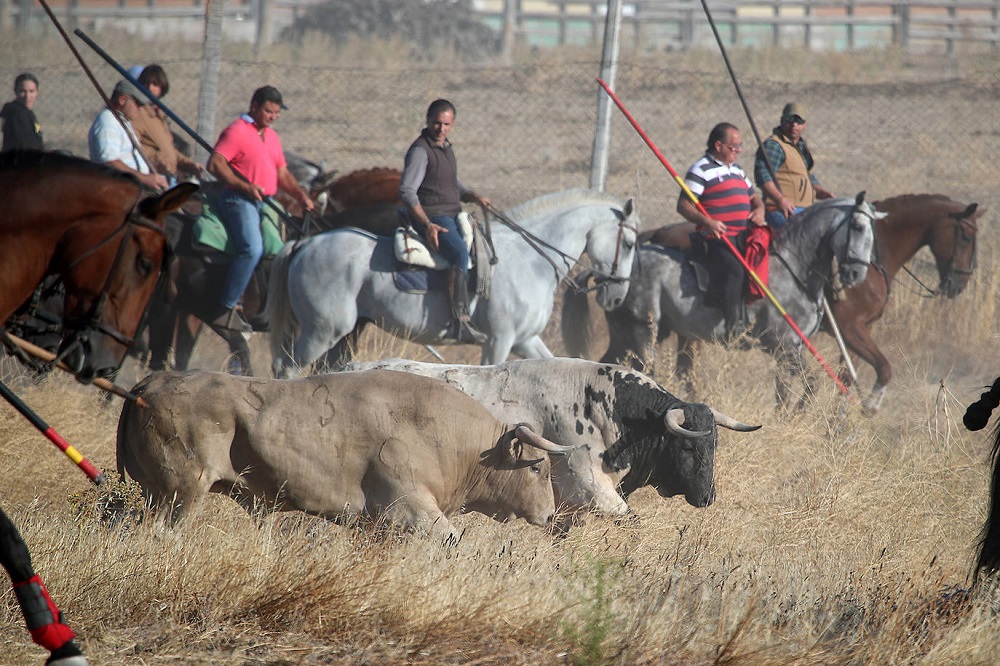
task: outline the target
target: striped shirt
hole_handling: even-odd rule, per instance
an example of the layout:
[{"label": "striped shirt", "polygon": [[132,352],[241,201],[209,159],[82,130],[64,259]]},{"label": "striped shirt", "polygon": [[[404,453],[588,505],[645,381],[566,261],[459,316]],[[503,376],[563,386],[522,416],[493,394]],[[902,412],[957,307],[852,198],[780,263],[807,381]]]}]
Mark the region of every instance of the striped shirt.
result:
[{"label": "striped shirt", "polygon": [[744,228],[751,211],[751,198],[754,193],[753,187],[742,168],[735,164],[727,166],[707,153],[689,169],[685,177],[685,182],[688,187],[698,198],[710,218],[724,222],[730,228],[726,235],[734,235]]}]

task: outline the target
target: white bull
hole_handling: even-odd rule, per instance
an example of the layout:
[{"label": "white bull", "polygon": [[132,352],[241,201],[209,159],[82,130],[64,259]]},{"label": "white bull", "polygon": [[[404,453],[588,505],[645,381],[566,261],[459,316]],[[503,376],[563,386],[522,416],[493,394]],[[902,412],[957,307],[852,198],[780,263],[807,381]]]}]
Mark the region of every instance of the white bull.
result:
[{"label": "white bull", "polygon": [[566,454],[570,448],[554,445],[524,426],[507,427],[475,400],[437,380],[397,372],[374,371],[310,377],[292,381],[253,379],[208,372],[156,373],[132,389],[149,405],[145,408],[126,402],[119,421],[117,447],[119,472],[135,478],[150,501],[162,509],[170,509],[173,521],[195,508],[209,492],[232,493],[249,511],[255,504],[271,510],[296,509],[335,520],[360,514],[381,515],[401,526],[451,534],[448,517],[462,511],[476,511],[501,520],[522,517],[536,525],[549,525],[555,511],[547,452]]}]

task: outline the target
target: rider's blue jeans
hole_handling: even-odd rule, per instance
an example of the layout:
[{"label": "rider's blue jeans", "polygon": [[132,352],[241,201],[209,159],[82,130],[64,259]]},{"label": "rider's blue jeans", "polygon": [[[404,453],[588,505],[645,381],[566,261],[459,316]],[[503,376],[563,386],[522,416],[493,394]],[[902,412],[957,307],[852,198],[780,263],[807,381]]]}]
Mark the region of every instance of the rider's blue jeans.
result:
[{"label": "rider's blue jeans", "polygon": [[255,268],[263,254],[263,237],[260,229],[262,202],[250,200],[242,194],[227,187],[220,196],[222,207],[220,216],[235,247],[235,252],[223,285],[221,303],[225,308],[231,308],[237,305],[253,274]]},{"label": "rider's blue jeans", "polygon": [[439,254],[453,266],[463,273],[468,271],[469,255],[465,242],[459,230],[455,216],[439,215],[428,218],[431,222],[447,229],[447,233],[438,233]]},{"label": "rider's blue jeans", "polygon": [[[775,210],[766,213],[765,220],[769,226],[775,229],[780,228],[786,225],[789,219],[779,210]],[[805,209],[805,207],[794,207],[793,214],[797,214]]]}]

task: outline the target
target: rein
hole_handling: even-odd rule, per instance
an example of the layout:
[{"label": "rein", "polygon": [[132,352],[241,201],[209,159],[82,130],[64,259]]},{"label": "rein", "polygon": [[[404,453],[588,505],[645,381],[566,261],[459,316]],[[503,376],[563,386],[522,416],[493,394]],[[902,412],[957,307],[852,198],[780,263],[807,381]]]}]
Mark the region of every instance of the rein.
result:
[{"label": "rein", "polygon": [[[618,271],[624,229],[628,229],[638,234],[637,228],[632,225],[626,224],[624,214],[618,224],[615,255],[613,261],[610,275],[587,266],[575,258],[532,233],[506,216],[493,205],[489,205],[486,210],[521,237],[529,246],[552,266],[558,280],[565,283],[568,288],[580,293],[587,293],[595,290],[607,282],[629,282],[631,277],[619,277],[613,274]],[[595,283],[593,287],[582,287],[578,285],[566,275],[560,275],[559,268],[555,261],[545,252],[543,248],[555,253],[571,268],[578,265],[595,276]]]},{"label": "rein", "polygon": [[[968,269],[955,268],[955,261],[964,238],[963,231],[966,226],[975,232],[978,232],[978,225],[973,221],[962,217],[957,219],[954,231],[953,251],[951,256],[945,263],[944,269],[941,273],[941,284],[948,284],[956,277],[972,276],[977,263],[977,235],[973,234],[971,239],[972,249],[972,258]],[[942,290],[929,287],[904,263],[901,268],[926,292],[917,294],[924,298],[935,298],[943,295]]]},{"label": "rein", "polygon": [[160,267],[160,275],[163,276],[169,264],[171,248],[164,229],[144,219],[136,211],[137,199],[122,224],[115,229],[105,238],[71,262],[62,272],[66,273],[109,243],[120,234],[124,233],[99,296],[89,314],[85,317],[77,319],[64,318],[64,324],[73,331],[70,341],[52,363],[53,365],[61,361],[86,340],[88,331],[94,331],[110,337],[125,347],[131,347],[135,342],[133,338],[110,326],[101,320],[110,298],[111,287],[122,267],[123,257],[136,228],[140,227],[157,233],[165,239],[163,256]]}]

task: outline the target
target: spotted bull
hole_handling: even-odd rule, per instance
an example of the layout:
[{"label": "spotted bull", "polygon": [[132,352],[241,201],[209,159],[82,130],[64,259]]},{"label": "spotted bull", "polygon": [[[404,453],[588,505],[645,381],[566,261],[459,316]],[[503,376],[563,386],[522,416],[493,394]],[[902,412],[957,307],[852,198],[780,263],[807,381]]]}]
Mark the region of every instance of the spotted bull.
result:
[{"label": "spotted bull", "polygon": [[253,379],[204,371],[156,373],[133,389],[149,406],[125,405],[119,420],[117,446],[118,470],[138,481],[149,500],[162,509],[170,509],[173,521],[196,508],[209,492],[230,493],[250,511],[255,505],[277,510],[295,509],[336,520],[361,514],[382,515],[401,526],[451,534],[450,517],[462,511],[475,511],[503,520],[521,517],[536,525],[548,525],[555,511],[548,453],[566,454],[567,448],[554,445],[524,426],[507,427],[475,400],[435,379],[387,371],[343,373],[289,381]]},{"label": "spotted bull", "polygon": [[745,432],[760,428],[740,423],[703,404],[683,402],[642,373],[617,365],[564,358],[511,361],[492,366],[446,365],[394,359],[371,363],[354,362],[347,369],[360,370],[378,367],[439,378],[483,403],[498,419],[509,420],[514,415],[551,441],[577,447],[573,454],[554,458],[552,482],[557,506],[576,508],[586,507],[613,514],[624,513],[628,508],[618,491],[627,498],[636,488],[652,485],[661,496],[683,495],[692,506],[704,507],[715,499],[714,460],[717,443],[717,425]]}]

